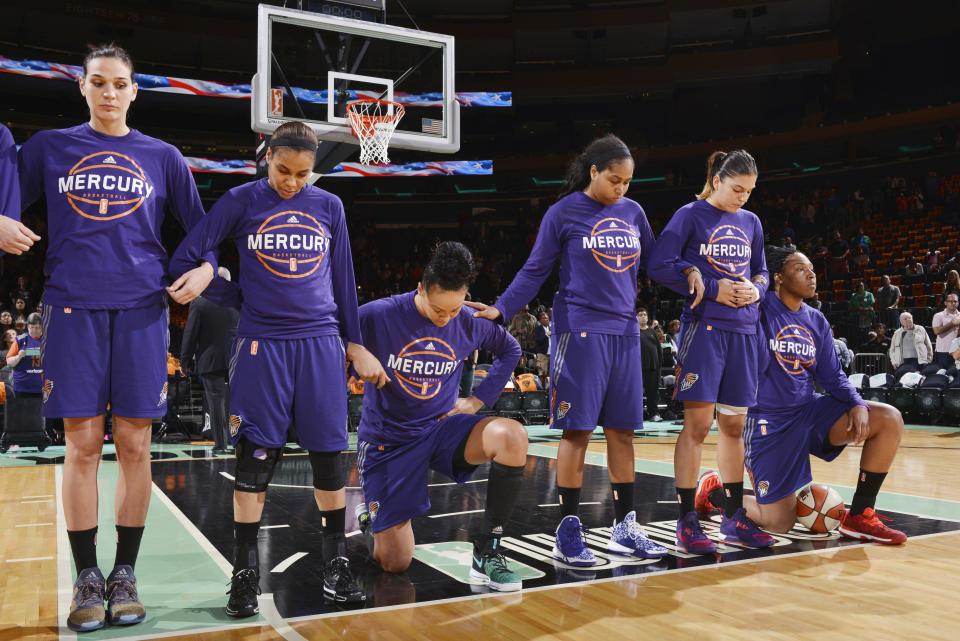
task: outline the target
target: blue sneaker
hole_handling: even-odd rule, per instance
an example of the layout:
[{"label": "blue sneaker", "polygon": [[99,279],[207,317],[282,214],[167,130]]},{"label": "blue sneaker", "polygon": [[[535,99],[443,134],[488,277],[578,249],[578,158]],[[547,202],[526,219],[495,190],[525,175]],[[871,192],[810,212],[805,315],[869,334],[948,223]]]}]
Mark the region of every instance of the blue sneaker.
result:
[{"label": "blue sneaker", "polygon": [[682,519],[677,520],[677,544],[684,551],[690,554],[702,554],[700,555],[713,554],[716,552],[716,545],[706,536],[701,527],[696,510],[687,513]]},{"label": "blue sneaker", "polygon": [[596,559],[593,553],[587,546],[584,535],[589,531],[582,526],[578,516],[570,515],[563,518],[557,528],[555,545],[552,551],[553,557],[570,566],[583,567],[596,565]]},{"label": "blue sneaker", "polygon": [[729,519],[724,513],[722,517],[719,538],[724,543],[746,547],[759,548],[772,546],[775,542],[774,538],[761,530],[752,520],[747,517],[745,509],[741,507]]},{"label": "blue sneaker", "polygon": [[636,521],[635,511],[630,511],[620,523],[615,523],[611,530],[611,536],[607,545],[607,550],[613,553],[633,556],[644,559],[660,558],[668,553],[666,548],[652,541],[647,537],[643,528]]},{"label": "blue sneaker", "polygon": [[106,615],[104,601],[106,587],[104,577],[97,567],[81,570],[73,587],[73,595],[67,625],[70,630],[84,632],[104,628]]}]

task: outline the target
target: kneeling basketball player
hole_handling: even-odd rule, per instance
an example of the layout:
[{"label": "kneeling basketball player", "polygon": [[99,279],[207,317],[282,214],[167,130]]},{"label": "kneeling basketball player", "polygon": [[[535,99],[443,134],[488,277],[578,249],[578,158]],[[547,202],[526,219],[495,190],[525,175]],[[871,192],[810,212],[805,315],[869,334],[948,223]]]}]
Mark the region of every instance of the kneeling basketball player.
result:
[{"label": "kneeling basketball player", "polygon": [[[796,522],[796,491],[811,481],[810,454],[828,462],[836,458],[848,443],[863,443],[859,477],[853,501],[840,526],[840,534],[849,538],[891,544],[905,543],[906,535],[883,524],[874,509],[875,499],[897,451],[903,431],[903,420],[898,410],[886,404],[863,400],[842,372],[834,350],[829,323],[822,314],[802,302],[816,292],[816,278],[812,263],[803,253],[775,247],[767,253],[767,266],[774,279],[775,291],[768,292],[760,305],[762,346],[760,350],[758,404],[749,410],[743,437],[745,444],[745,462],[755,489],[756,498],[744,497],[744,505],[750,518],[769,532],[788,532]],[[697,509],[704,514],[723,503],[723,492],[715,471],[702,474],[696,496]],[[825,396],[814,392],[814,379],[830,394]]]},{"label": "kneeling basketball player", "polygon": [[[296,121],[283,124],[273,133],[267,154],[268,177],[229,190],[181,244],[170,266],[176,276],[197,263],[202,255],[228,238],[235,239],[240,257],[242,303],[236,341],[230,363],[230,427],[237,455],[234,498],[235,559],[227,614],[239,618],[258,613],[259,573],[257,538],[267,489],[286,442],[288,429],[295,424],[301,445],[308,450],[314,477],[314,497],[321,514],[325,597],[341,603],[365,600],[354,580],[345,553],[345,494],[341,452],[348,447],[345,358],[364,380],[384,384],[385,375],[378,361],[362,347],[353,265],[342,203],[335,195],[305,183],[314,166],[318,138],[306,125]],[[228,284],[217,278],[206,294],[221,296]]]},{"label": "kneeling basketball player", "polygon": [[[430,469],[440,472],[459,483],[466,482],[479,464],[492,460],[487,486],[487,499],[482,528],[474,544],[471,578],[501,592],[521,589],[521,579],[508,568],[501,552],[500,540],[521,483],[528,443],[526,431],[519,422],[510,419],[474,415],[485,404],[492,408],[522,353],[517,341],[499,325],[461,312],[475,266],[468,248],[457,242],[442,242],[425,268],[416,291],[364,304],[360,309],[361,328],[370,350],[379,357],[392,381],[380,389],[367,383],[358,433],[358,463],[365,500],[356,510],[361,529],[372,543],[371,554],[386,572],[403,573],[412,561],[415,543],[411,519],[429,510],[428,479]],[[497,357],[485,378],[470,397],[457,399],[461,362],[476,349],[491,351]]]}]

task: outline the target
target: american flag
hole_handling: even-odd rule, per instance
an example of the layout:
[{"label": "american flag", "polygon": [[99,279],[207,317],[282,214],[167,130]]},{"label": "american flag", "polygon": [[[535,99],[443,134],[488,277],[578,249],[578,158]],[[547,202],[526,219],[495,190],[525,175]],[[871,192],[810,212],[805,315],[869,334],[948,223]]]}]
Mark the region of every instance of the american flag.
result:
[{"label": "american flag", "polygon": [[422,132],[428,133],[443,134],[443,119],[422,118]]}]

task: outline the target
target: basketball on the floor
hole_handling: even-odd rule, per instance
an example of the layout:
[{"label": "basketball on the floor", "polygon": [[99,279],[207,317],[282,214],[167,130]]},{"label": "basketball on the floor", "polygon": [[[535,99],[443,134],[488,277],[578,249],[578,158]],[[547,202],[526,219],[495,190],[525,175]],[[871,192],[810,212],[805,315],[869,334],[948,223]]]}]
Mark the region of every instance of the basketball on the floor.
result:
[{"label": "basketball on the floor", "polygon": [[844,501],[836,490],[829,486],[815,483],[800,490],[797,495],[797,521],[811,531],[819,533],[826,533],[836,530],[842,521],[845,511]]}]

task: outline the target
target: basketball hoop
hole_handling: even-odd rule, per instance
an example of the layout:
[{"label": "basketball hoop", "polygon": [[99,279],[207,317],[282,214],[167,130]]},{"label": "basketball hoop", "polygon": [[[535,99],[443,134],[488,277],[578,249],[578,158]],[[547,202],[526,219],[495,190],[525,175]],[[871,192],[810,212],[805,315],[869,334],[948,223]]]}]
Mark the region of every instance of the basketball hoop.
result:
[{"label": "basketball hoop", "polygon": [[366,98],[351,102],[347,104],[347,113],[350,121],[353,134],[360,140],[360,162],[364,164],[389,164],[387,153],[388,145],[397,125],[404,114],[404,106],[393,101]]}]

